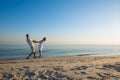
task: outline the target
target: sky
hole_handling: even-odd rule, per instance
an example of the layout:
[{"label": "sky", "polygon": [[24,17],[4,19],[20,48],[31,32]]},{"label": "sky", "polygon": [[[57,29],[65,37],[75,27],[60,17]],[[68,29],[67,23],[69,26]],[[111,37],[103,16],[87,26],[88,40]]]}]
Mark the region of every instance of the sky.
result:
[{"label": "sky", "polygon": [[0,0],[0,43],[26,43],[26,39],[25,35],[29,32],[31,39],[38,40],[43,39],[41,38],[45,36],[47,39],[46,43],[49,44],[120,44],[120,0]]}]

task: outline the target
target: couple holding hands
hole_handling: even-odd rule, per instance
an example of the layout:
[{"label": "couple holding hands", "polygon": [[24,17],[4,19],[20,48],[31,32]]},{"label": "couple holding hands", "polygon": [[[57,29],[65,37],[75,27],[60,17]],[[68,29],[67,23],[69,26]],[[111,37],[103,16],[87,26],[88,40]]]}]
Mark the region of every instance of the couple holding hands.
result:
[{"label": "couple holding hands", "polygon": [[30,38],[29,34],[26,34],[26,40],[29,46],[30,46],[31,52],[28,56],[27,58],[28,60],[33,53],[34,57],[35,58],[36,58],[35,53],[36,55],[36,51],[34,43],[39,43],[38,49],[39,51],[39,58],[43,57],[42,56],[43,43],[46,41],[46,37],[43,37],[43,39],[39,41],[34,40],[30,39]]}]

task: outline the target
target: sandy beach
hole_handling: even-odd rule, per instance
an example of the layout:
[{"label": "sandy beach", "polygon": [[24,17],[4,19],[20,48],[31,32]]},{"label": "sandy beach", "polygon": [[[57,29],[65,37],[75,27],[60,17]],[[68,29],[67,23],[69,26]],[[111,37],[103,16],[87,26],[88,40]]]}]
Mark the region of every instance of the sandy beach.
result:
[{"label": "sandy beach", "polygon": [[120,80],[120,56],[63,56],[65,57],[60,57],[46,58],[38,59],[40,58],[32,59],[14,60],[1,60],[0,63],[0,80]]}]

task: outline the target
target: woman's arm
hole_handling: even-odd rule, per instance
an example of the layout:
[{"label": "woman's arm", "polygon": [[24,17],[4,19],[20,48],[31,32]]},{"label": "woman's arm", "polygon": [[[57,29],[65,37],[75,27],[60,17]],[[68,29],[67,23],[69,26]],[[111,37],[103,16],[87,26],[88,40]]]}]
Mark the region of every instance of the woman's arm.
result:
[{"label": "woman's arm", "polygon": [[39,41],[34,40],[31,42],[37,43],[41,42]]}]

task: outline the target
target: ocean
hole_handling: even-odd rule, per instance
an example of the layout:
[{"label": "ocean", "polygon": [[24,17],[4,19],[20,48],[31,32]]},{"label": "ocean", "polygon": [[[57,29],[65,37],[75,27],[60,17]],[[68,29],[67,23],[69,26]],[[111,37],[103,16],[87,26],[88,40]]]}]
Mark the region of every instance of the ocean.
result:
[{"label": "ocean", "polygon": [[[43,56],[45,57],[49,57],[64,56],[70,56],[74,55],[83,56],[107,56],[116,55],[120,55],[120,45],[44,45],[43,52]],[[28,45],[26,44],[0,44],[0,60],[7,59],[24,59],[29,55],[31,50],[30,49]],[[38,46],[36,43],[36,56],[38,56],[39,55],[38,50],[38,48],[37,50]]]}]

